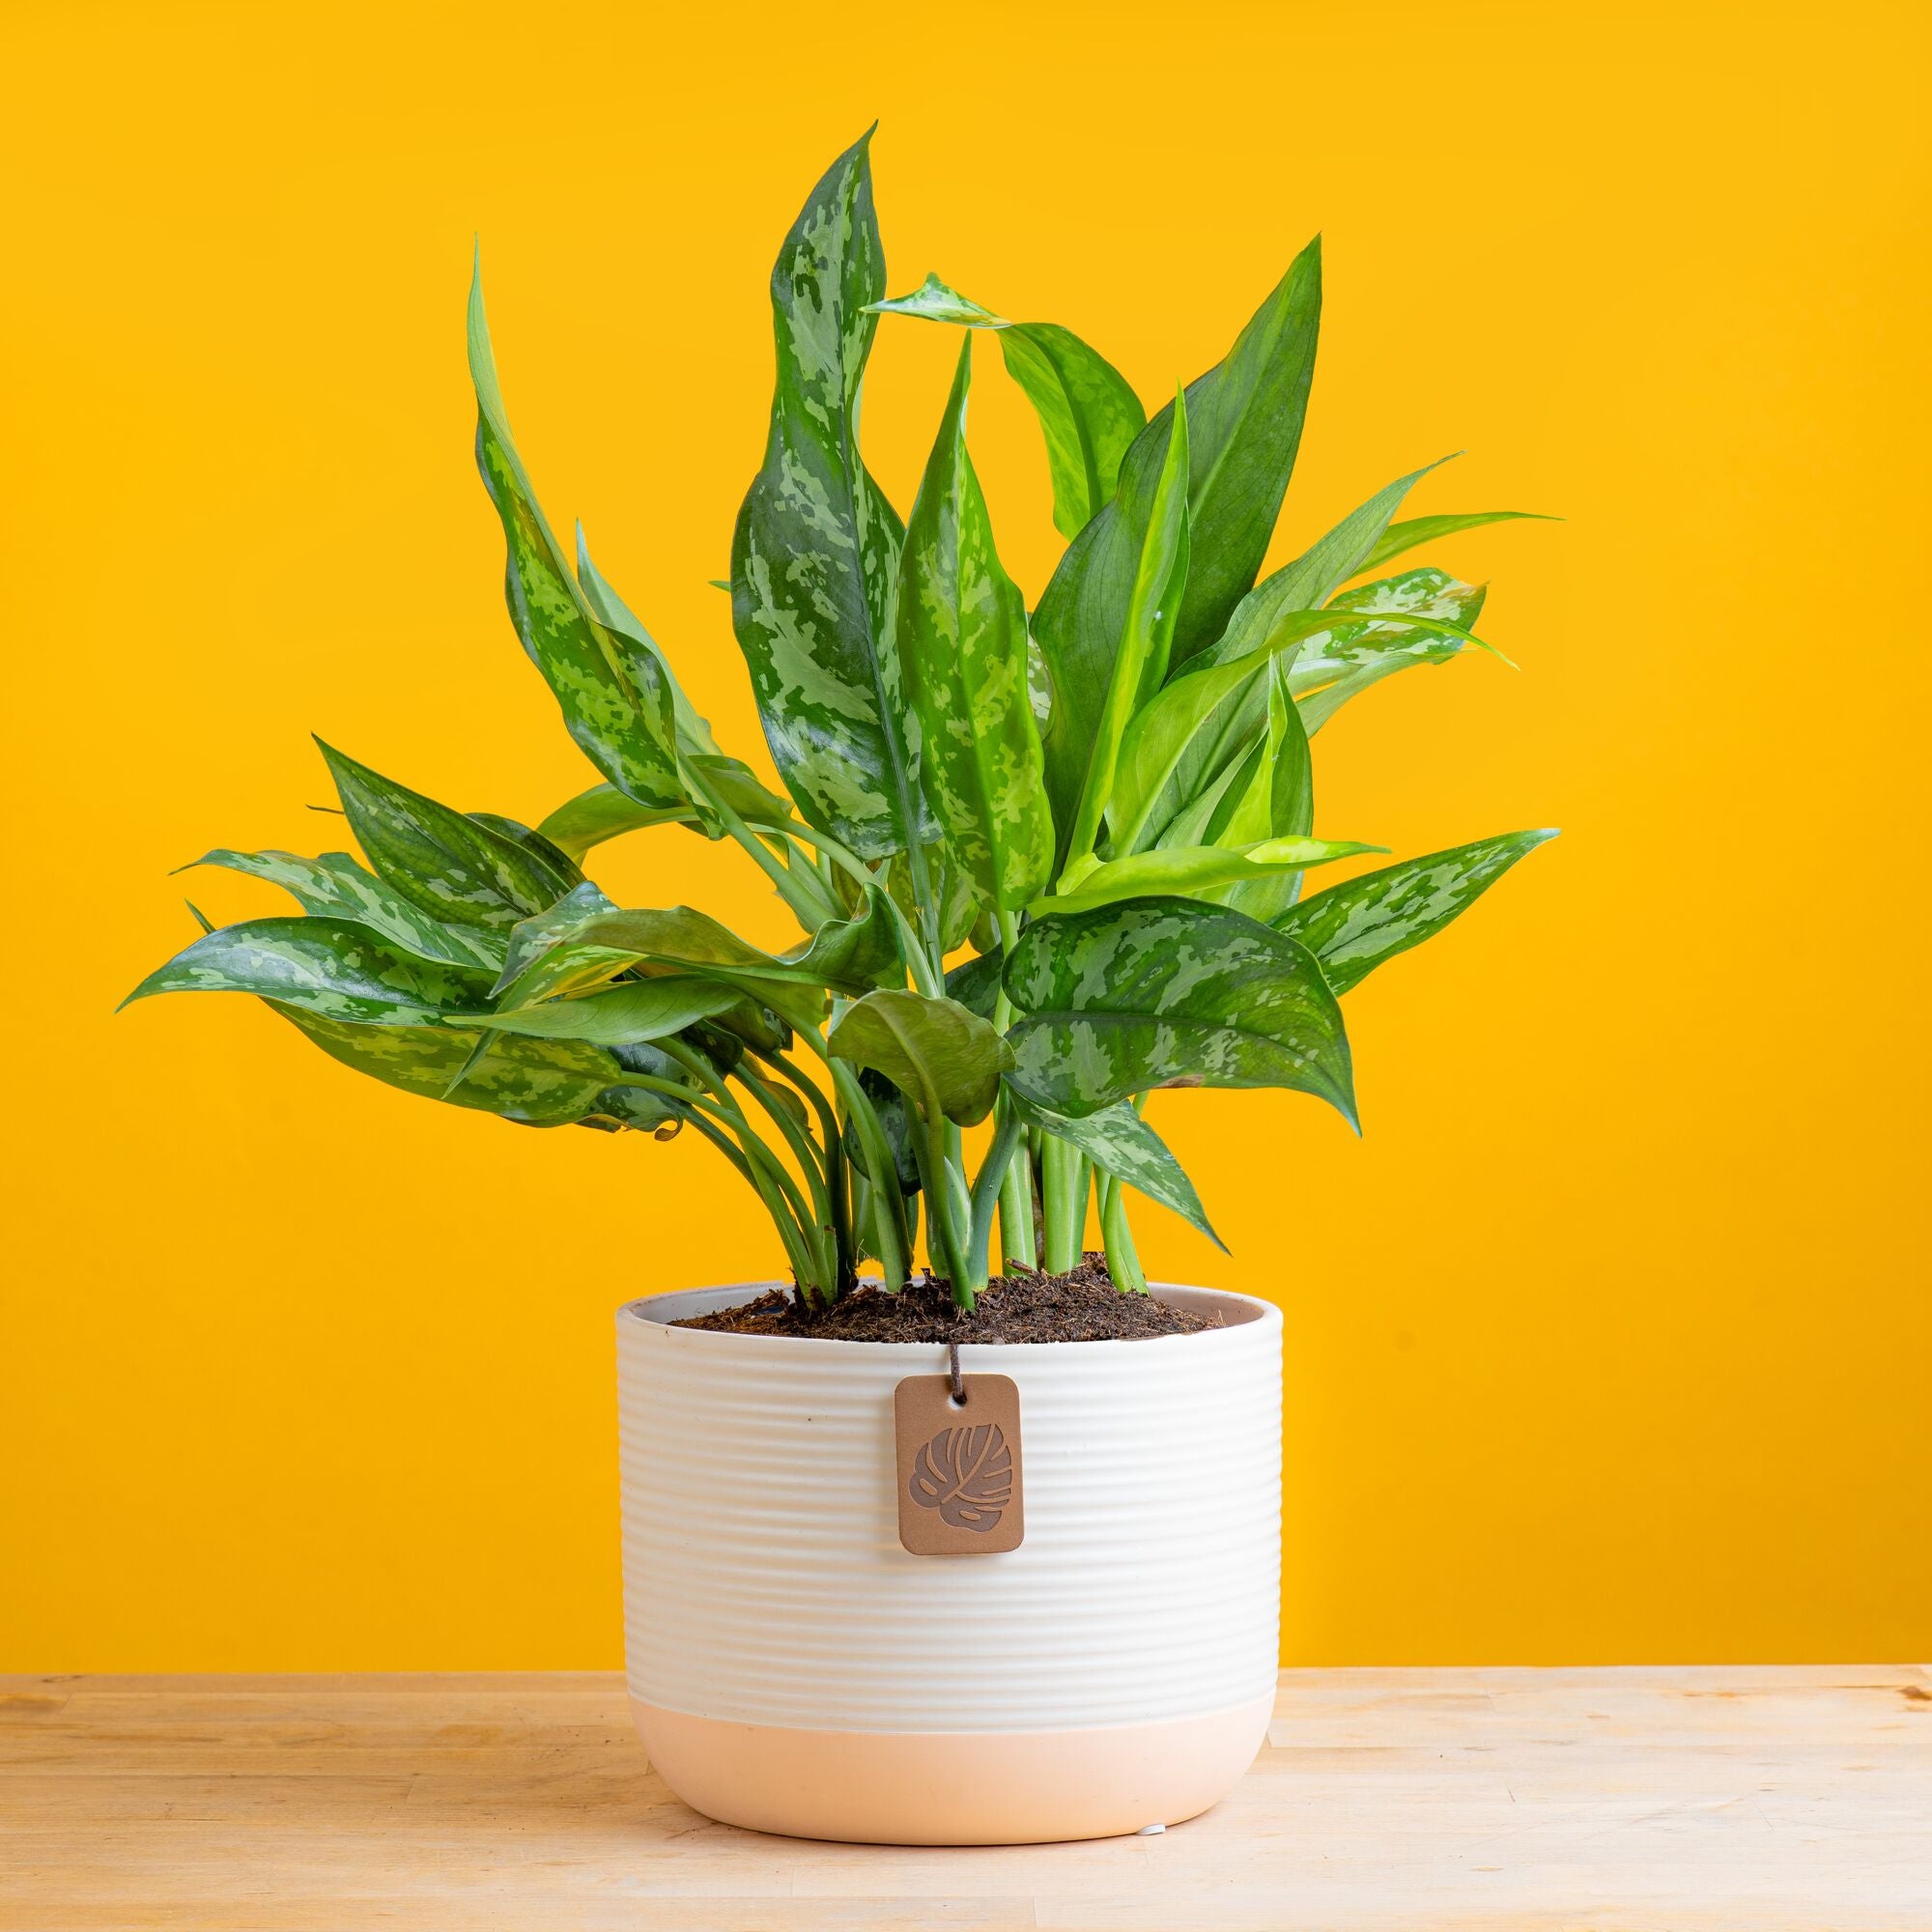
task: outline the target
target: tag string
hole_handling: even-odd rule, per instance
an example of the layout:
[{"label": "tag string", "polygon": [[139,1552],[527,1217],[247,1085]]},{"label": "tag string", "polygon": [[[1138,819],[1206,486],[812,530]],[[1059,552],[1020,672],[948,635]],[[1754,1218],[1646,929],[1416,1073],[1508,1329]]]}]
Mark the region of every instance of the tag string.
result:
[{"label": "tag string", "polygon": [[963,1386],[959,1355],[959,1345],[955,1339],[948,1342],[950,1364],[950,1374],[952,1400],[956,1406],[965,1406],[967,1399]]}]

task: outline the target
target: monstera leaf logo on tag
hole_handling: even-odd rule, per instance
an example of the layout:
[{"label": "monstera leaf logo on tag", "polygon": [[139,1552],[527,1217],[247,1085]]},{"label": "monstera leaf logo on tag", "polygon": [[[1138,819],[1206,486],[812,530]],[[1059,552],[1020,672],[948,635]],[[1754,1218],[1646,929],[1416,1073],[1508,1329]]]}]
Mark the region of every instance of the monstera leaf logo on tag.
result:
[{"label": "monstera leaf logo on tag", "polygon": [[914,1556],[980,1556],[1005,1554],[1020,1548],[1025,1536],[1024,1447],[1018,1388],[1011,1378],[995,1374],[911,1376],[898,1382],[894,1397],[896,1508],[900,1544]]},{"label": "monstera leaf logo on tag", "polygon": [[909,1495],[923,1509],[938,1510],[941,1520],[952,1527],[985,1534],[995,1529],[1011,1498],[1013,1459],[1003,1433],[996,1424],[943,1429],[920,1450],[908,1487]]}]

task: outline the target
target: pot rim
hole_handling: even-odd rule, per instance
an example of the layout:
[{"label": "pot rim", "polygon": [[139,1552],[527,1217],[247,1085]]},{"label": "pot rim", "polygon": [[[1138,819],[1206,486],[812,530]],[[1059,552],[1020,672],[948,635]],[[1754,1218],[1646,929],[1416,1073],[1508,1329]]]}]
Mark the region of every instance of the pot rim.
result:
[{"label": "pot rim", "polygon": [[[1179,1334],[1056,1342],[1020,1342],[962,1341],[981,1360],[988,1350],[1003,1350],[1021,1358],[1066,1360],[1069,1353],[1088,1356],[1094,1350],[1142,1350],[1187,1344],[1222,1345],[1282,1327],[1282,1311],[1276,1303],[1255,1295],[1187,1284],[1150,1281],[1149,1290],[1159,1300],[1168,1291],[1231,1305],[1231,1320],[1224,1326]],[[858,1350],[927,1362],[933,1350],[946,1347],[943,1341],[884,1342],[829,1336],[769,1335],[678,1327],[662,1313],[652,1313],[653,1306],[693,1295],[743,1292],[747,1299],[785,1284],[770,1280],[701,1285],[637,1298],[620,1305],[616,1316],[655,1329],[680,1346],[754,1346],[812,1351],[825,1349]]]}]

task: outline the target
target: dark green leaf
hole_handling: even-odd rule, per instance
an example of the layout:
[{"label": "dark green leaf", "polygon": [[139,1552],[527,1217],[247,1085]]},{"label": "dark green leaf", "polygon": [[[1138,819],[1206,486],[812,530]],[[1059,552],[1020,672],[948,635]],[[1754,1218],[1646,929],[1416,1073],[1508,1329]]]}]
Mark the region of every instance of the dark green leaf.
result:
[{"label": "dark green leaf", "polygon": [[574,866],[563,870],[538,851],[386,779],[318,740],[355,837],[378,874],[402,896],[435,918],[455,924],[505,929],[554,902],[582,880]]},{"label": "dark green leaf", "polygon": [[931,277],[912,296],[873,304],[875,312],[901,313],[997,332],[1008,371],[1032,403],[1044,436],[1054,497],[1054,522],[1064,536],[1072,539],[1114,495],[1122,459],[1147,421],[1140,401],[1120,372],[1071,331],[1053,324],[1016,324],[992,314]]},{"label": "dark green leaf", "polygon": [[677,771],[672,682],[654,645],[639,629],[635,636],[612,630],[598,620],[545,520],[514,445],[505,416],[485,318],[479,272],[472,280],[469,315],[469,364],[478,409],[475,460],[499,516],[507,544],[506,599],[517,634],[556,697],[571,735],[604,777],[641,804],[672,807],[685,798]]},{"label": "dark green leaf", "polygon": [[487,1001],[493,977],[489,971],[428,960],[390,945],[365,925],[331,917],[287,917],[247,922],[215,930],[199,939],[138,985],[122,1005],[164,992],[231,991],[266,996],[344,1022],[429,1025],[447,1012],[476,1009]]},{"label": "dark green leaf", "polygon": [[[1173,645],[1173,663],[1183,664],[1221,635],[1236,605],[1252,585],[1265,552],[1298,446],[1312,369],[1321,302],[1320,243],[1310,243],[1250,323],[1226,359],[1187,387],[1186,404],[1190,428],[1190,571]],[[1058,824],[1070,826],[1098,725],[1173,423],[1172,407],[1152,418],[1122,463],[1118,494],[1070,544],[1036,612],[1035,625],[1053,691],[1053,707],[1045,741],[1048,783]]]},{"label": "dark green leaf", "polygon": [[992,1019],[1002,980],[1005,953],[996,948],[952,967],[945,974],[945,988],[947,995],[982,1018]]},{"label": "dark green leaf", "polygon": [[464,1024],[527,1037],[583,1040],[607,1047],[662,1039],[696,1023],[747,1005],[743,993],[723,983],[681,976],[664,976],[611,986],[595,992],[505,1012],[467,1015]]},{"label": "dark green leaf", "polygon": [[946,837],[948,852],[987,902],[1007,911],[1022,905],[1045,885],[1053,864],[1054,831],[1043,784],[1042,753],[1027,689],[1027,619],[1022,596],[999,561],[986,507],[964,440],[964,411],[970,376],[970,334],[964,344],[947,410],[908,526],[899,566],[895,639],[908,697],[921,727],[921,777]]},{"label": "dark green leaf", "polygon": [[993,1104],[1002,1072],[1012,1058],[1005,1041],[991,1025],[952,1000],[932,999],[905,989],[872,991],[846,1008],[829,1032],[830,1053],[885,1075],[923,1109],[930,1101],[948,1119],[966,1126],[982,1120]]},{"label": "dark green leaf", "polygon": [[[921,1193],[922,1181],[912,1137],[917,1125],[903,1094],[894,1082],[870,1068],[861,1068],[858,1076],[861,1087],[871,1103],[893,1158],[895,1183],[903,1196],[911,1197]],[[876,1185],[881,1178],[872,1173],[862,1137],[854,1122],[848,1119],[841,1137],[848,1155],[860,1172]]]},{"label": "dark green leaf", "polygon": [[611,784],[601,783],[565,802],[543,820],[538,830],[569,857],[581,863],[590,849],[610,838],[639,829],[663,823],[691,823],[696,814],[689,805],[664,808],[641,807]]},{"label": "dark green leaf", "polygon": [[1318,1094],[1354,1122],[1350,1061],[1339,1009],[1314,957],[1299,943],[1229,909],[1180,898],[1133,900],[1082,914],[1036,921],[1025,930],[1006,971],[1007,994],[1025,1017],[1009,1032],[1016,1062],[1009,1080],[1032,1104],[1079,1118],[1151,1089],[1162,1085],[1282,1086]]},{"label": "dark green leaf", "polygon": [[[580,862],[592,847],[628,832],[668,823],[695,824],[700,814],[693,805],[660,809],[640,806],[611,785],[600,783],[565,803],[546,817],[538,831],[571,859]],[[733,811],[754,829],[779,829],[793,818],[790,803],[768,790],[742,761],[726,756],[693,753],[685,755],[686,768],[698,774]]]},{"label": "dark green leaf", "polygon": [[1092,863],[1112,800],[1122,738],[1134,714],[1159,690],[1166,676],[1176,626],[1190,567],[1190,539],[1187,490],[1189,433],[1184,394],[1176,393],[1174,424],[1136,570],[1125,620],[1070,833],[1068,875]]},{"label": "dark green leaf", "polygon": [[764,463],[740,512],[732,554],[733,620],[779,773],[807,819],[869,860],[902,848],[923,823],[916,767],[900,727],[904,705],[888,628],[894,567],[903,530],[858,454],[858,391],[877,321],[865,306],[883,296],[883,270],[867,151],[869,134],[839,157],[816,186],[782,246],[771,278],[779,375]]},{"label": "dark green leaf", "polygon": [[1426,941],[1451,923],[1522,857],[1556,835],[1552,830],[1532,830],[1473,842],[1358,876],[1309,897],[1273,921],[1275,928],[1298,940],[1312,952],[1336,994],[1348,991],[1382,962]]},{"label": "dark green leaf", "polygon": [[875,987],[901,984],[905,973],[898,929],[883,893],[878,887],[867,887],[863,909],[851,920],[827,922],[804,946],[781,954],[781,964],[809,982],[844,994],[862,993]]}]

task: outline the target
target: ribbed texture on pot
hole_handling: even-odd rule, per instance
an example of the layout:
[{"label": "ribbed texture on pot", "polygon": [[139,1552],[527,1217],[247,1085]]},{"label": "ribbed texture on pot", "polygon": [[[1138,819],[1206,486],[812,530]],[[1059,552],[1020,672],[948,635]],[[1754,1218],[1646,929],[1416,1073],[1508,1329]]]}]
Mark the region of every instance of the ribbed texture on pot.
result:
[{"label": "ribbed texture on pot", "polygon": [[661,1708],[753,1723],[877,1732],[994,1731],[1141,1723],[1227,1708],[1266,1692],[1277,1669],[1279,1562],[1280,1316],[1270,1305],[1245,1297],[1163,1287],[1162,1297],[1222,1311],[1230,1326],[1197,1335],[1127,1342],[965,1348],[964,1370],[1012,1376],[1020,1392],[1027,1531],[1020,1549],[989,1556],[916,1557],[897,1539],[892,1398],[902,1377],[945,1372],[942,1346],[839,1344],[679,1330],[667,1321],[751,1298],[754,1285],[656,1297],[618,1312],[627,1658],[632,1693]]}]

